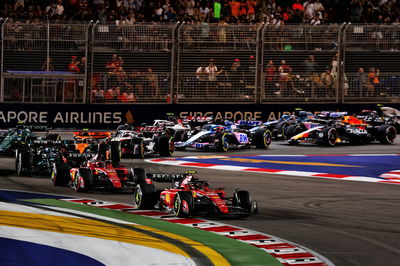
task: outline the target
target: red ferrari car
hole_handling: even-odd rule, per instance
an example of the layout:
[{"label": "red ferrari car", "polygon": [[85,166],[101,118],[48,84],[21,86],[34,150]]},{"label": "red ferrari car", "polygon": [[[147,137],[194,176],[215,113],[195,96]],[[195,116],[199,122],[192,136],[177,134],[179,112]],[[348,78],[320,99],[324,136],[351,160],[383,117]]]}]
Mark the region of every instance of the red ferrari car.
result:
[{"label": "red ferrari car", "polygon": [[[134,190],[134,204],[140,209],[154,209],[157,205],[160,210],[172,213],[178,217],[185,217],[203,215],[221,217],[247,217],[253,213],[257,213],[257,203],[252,200],[248,191],[238,189],[234,192],[232,197],[227,197],[225,192],[222,188],[214,189],[209,188],[208,182],[199,180],[193,176],[194,171],[183,174],[146,174],[143,168],[134,168],[134,182],[137,184]],[[170,182],[172,187],[161,190],[157,190],[153,182]]]},{"label": "red ferrari car", "polygon": [[[115,190],[120,190],[126,188],[132,188],[134,187],[132,171],[129,170],[124,166],[119,163],[118,156],[114,155],[119,152],[117,150],[113,152],[114,149],[106,150],[106,144],[102,145],[99,145],[98,152],[93,158],[84,160],[79,167],[71,167],[65,163],[55,163],[53,169],[51,176],[54,185],[69,185],[79,192],[83,192],[94,189]],[[112,158],[114,160],[109,160],[108,158]]]}]

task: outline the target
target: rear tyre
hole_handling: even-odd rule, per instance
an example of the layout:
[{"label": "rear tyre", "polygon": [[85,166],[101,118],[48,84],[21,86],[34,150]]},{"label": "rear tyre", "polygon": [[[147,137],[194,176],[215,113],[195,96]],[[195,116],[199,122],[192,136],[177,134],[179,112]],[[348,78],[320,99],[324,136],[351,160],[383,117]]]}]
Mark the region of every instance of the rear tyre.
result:
[{"label": "rear tyre", "polygon": [[[142,139],[135,139],[133,142],[132,147],[133,153],[134,151],[135,153],[134,156],[134,157],[142,159],[145,157],[145,147],[144,140]],[[135,146],[136,148],[137,146],[137,151],[135,152]]]},{"label": "rear tyre", "polygon": [[158,199],[157,199],[156,195],[157,195],[156,191],[155,186],[151,184],[141,183],[136,186],[134,190],[134,205],[139,209],[154,209]]},{"label": "rear tyre", "polygon": [[289,125],[283,130],[285,131],[283,135],[284,135],[286,139],[289,139],[296,135],[301,133],[303,130],[301,126],[297,125]]},{"label": "rear tyre", "polygon": [[141,184],[146,183],[145,177],[146,179],[145,169],[143,168],[134,168],[133,171],[133,182],[136,184]]},{"label": "rear tyre", "polygon": [[327,127],[322,130],[320,134],[322,134],[322,141],[321,143],[326,146],[335,146],[338,136],[337,130],[336,129],[331,127]]},{"label": "rear tyre", "polygon": [[175,196],[174,203],[174,213],[176,217],[180,217],[182,218],[191,216],[193,213],[193,197],[190,191],[178,191]]},{"label": "rear tyre", "polygon": [[68,184],[70,177],[70,168],[67,164],[59,162],[58,162],[54,164],[53,169],[51,176],[52,181],[55,187],[56,186],[65,186]]},{"label": "rear tyre", "polygon": [[182,142],[187,140],[188,139],[187,134],[188,133],[184,130],[177,130],[176,132],[175,130],[174,137],[174,141],[182,141]]},{"label": "rear tyre", "polygon": [[173,137],[165,135],[163,135],[159,137],[158,142],[158,148],[160,156],[163,156],[167,157],[172,155],[174,151],[174,141]]},{"label": "rear tyre", "polygon": [[269,130],[260,129],[256,131],[254,137],[254,145],[257,147],[255,148],[263,149],[267,149],[271,143],[272,138],[271,133]]},{"label": "rear tyre", "polygon": [[28,171],[30,167],[30,155],[28,152],[20,151],[16,159],[16,171],[18,176],[22,176],[26,174]]},{"label": "rear tyre", "polygon": [[244,190],[239,190],[234,192],[232,203],[234,206],[238,206],[249,212],[251,212],[252,205],[252,201],[249,192]]},{"label": "rear tyre", "polygon": [[110,147],[110,158],[113,163],[117,163],[120,162],[121,158],[121,142],[117,141],[112,141],[109,143]]},{"label": "rear tyre", "polygon": [[381,125],[383,126],[379,126],[377,130],[377,140],[382,144],[393,144],[397,133],[396,128],[390,125]]}]

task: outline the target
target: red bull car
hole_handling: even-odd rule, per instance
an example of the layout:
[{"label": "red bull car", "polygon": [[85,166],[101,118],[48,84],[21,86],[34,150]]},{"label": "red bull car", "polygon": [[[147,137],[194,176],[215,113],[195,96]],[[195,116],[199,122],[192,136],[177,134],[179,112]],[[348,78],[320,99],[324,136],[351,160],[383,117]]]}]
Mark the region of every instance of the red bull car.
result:
[{"label": "red bull car", "polygon": [[314,122],[310,121],[302,124],[307,125],[306,130],[298,133],[289,139],[289,144],[295,144],[302,142],[314,143],[329,146],[333,146],[339,143],[356,144],[366,144],[374,141],[378,141],[382,144],[393,144],[397,133],[395,127],[389,124],[378,124],[376,125],[365,123],[365,121],[353,116],[349,116],[346,112],[322,112],[318,119]]},{"label": "red bull car", "polygon": [[[213,189],[209,187],[208,182],[200,180],[192,175],[196,172],[190,172],[183,174],[149,174],[145,175],[144,169],[137,167],[134,171],[134,182],[137,184],[134,190],[134,204],[140,209],[153,209],[158,205],[159,210],[169,212],[178,217],[186,217],[203,215],[217,217],[247,217],[253,213],[258,213],[257,203],[252,200],[248,191],[236,189],[231,197],[227,196],[223,188]],[[157,190],[153,182],[169,182],[171,186],[162,190]]]}]

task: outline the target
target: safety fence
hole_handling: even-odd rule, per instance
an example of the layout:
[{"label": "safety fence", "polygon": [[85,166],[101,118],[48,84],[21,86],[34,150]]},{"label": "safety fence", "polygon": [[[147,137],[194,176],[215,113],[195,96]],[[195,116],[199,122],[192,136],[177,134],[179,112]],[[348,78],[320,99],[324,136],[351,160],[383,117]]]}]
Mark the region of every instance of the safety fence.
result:
[{"label": "safety fence", "polygon": [[43,103],[223,103],[293,103],[400,102],[400,25],[374,25],[332,24],[312,26],[308,25],[231,24],[183,23],[172,24],[164,23],[125,23],[118,21],[114,24],[66,22],[49,22],[17,21],[10,19],[1,19],[1,59],[0,63],[1,87],[0,102]]}]

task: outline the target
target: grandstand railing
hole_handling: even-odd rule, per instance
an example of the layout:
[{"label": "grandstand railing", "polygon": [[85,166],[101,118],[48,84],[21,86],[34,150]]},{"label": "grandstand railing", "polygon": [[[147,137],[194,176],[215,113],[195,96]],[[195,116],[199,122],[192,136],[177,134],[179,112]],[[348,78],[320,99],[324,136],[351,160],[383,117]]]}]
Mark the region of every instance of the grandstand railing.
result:
[{"label": "grandstand railing", "polygon": [[[18,21],[10,19],[0,19],[1,28],[0,87],[0,102],[43,103],[176,103],[265,103],[278,102],[287,103],[400,102],[400,25],[359,25],[353,24],[307,25],[229,24],[185,23],[170,24],[166,23],[128,23],[121,21],[111,24],[94,23]],[[80,61],[78,71],[70,70],[70,64]],[[202,66],[210,72],[196,72]]]}]

